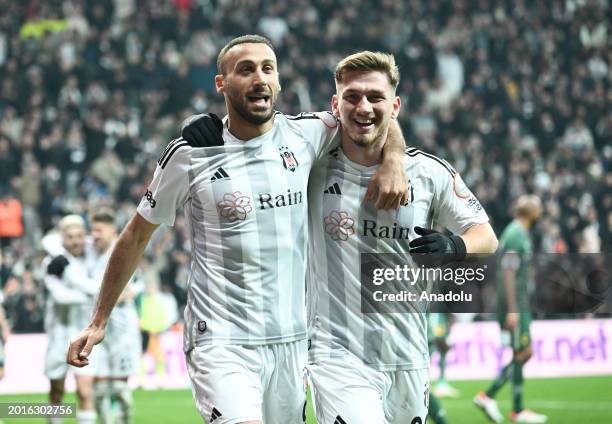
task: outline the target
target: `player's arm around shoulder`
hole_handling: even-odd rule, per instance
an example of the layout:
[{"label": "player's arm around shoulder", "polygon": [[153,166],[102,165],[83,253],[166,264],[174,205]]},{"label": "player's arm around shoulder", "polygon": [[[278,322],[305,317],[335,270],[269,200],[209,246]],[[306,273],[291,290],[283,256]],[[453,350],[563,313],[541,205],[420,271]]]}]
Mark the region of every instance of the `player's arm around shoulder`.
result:
[{"label": "player's arm around shoulder", "polygon": [[66,267],[63,278],[65,280],[69,287],[77,290],[82,292],[87,296],[93,296],[97,295],[99,288],[99,282],[94,280],[90,278],[84,269],[75,267],[70,265]]},{"label": "player's arm around shoulder", "polygon": [[383,160],[378,170],[372,178],[369,185],[363,201],[366,202],[374,199],[375,193],[378,193],[374,205],[378,209],[396,209],[405,204],[408,199],[408,180],[406,172],[406,157],[405,153],[406,147],[405,141],[400,126],[396,119],[391,119],[386,141],[383,150]]},{"label": "player's arm around shoulder", "polygon": [[49,297],[56,305],[75,305],[87,302],[88,298],[81,290],[72,286],[66,277],[70,270],[75,268],[63,254],[53,257],[49,256],[43,260],[43,267],[46,271],[43,281],[48,292]]},{"label": "player's arm around shoulder", "polygon": [[76,305],[85,303],[88,299],[87,295],[79,289],[71,287],[58,277],[54,275],[46,275],[44,278],[44,283],[50,297],[55,304],[60,305]]}]

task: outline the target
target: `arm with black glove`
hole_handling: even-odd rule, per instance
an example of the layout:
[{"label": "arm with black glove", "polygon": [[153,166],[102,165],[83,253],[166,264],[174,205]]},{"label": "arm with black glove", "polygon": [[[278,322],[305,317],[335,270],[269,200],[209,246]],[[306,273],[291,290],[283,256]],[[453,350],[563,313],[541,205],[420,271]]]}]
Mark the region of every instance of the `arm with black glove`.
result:
[{"label": "arm with black glove", "polygon": [[222,146],[224,143],[222,136],[223,132],[223,121],[216,115],[211,113],[207,114],[206,113],[191,116],[183,121],[180,127],[182,138],[192,147],[205,147]]},{"label": "arm with black glove", "polygon": [[456,235],[452,235],[448,236],[437,231],[416,226],[414,229],[415,233],[421,237],[414,239],[409,243],[410,253],[419,266],[433,267],[445,265],[449,263],[462,260],[466,257],[467,251],[465,243],[461,237]]},{"label": "arm with black glove", "polygon": [[56,277],[61,278],[63,274],[66,267],[69,263],[68,259],[62,255],[58,255],[50,261],[47,267],[47,273]]},{"label": "arm with black glove", "polygon": [[88,299],[87,295],[81,291],[70,286],[65,282],[63,278],[65,271],[69,264],[68,259],[62,255],[58,255],[50,261],[47,267],[47,274],[44,279],[44,282],[50,297],[56,305],[70,305],[81,304],[89,300]]}]

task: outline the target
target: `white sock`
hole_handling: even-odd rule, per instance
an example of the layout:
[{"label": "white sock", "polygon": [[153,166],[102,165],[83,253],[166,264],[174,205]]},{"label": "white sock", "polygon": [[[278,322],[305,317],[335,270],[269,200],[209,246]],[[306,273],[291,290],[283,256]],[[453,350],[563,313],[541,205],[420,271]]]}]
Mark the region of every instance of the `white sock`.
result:
[{"label": "white sock", "polygon": [[112,396],[119,404],[121,413],[119,417],[119,422],[122,424],[127,424],[131,423],[132,418],[133,414],[133,398],[132,391],[129,386],[128,383],[120,380],[116,380],[112,382]]},{"label": "white sock", "polygon": [[94,388],[94,396],[96,408],[100,421],[104,424],[110,423],[112,419],[111,396],[111,381],[103,381],[95,383]]},{"label": "white sock", "polygon": [[77,412],[76,417],[78,423],[81,424],[96,424],[96,420],[97,416],[96,412],[93,410],[81,410]]}]

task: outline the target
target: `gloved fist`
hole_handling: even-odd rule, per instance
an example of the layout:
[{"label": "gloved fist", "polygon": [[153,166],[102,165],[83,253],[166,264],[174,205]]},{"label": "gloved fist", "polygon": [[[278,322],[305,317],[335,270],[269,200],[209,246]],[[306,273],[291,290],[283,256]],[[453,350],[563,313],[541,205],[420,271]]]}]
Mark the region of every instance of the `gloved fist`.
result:
[{"label": "gloved fist", "polygon": [[448,236],[437,231],[416,226],[414,229],[415,233],[422,236],[413,240],[409,243],[410,253],[419,266],[433,267],[442,266],[451,262],[463,260],[466,255],[466,247],[462,238],[456,235]]},{"label": "gloved fist", "polygon": [[51,275],[57,276],[58,278],[62,277],[64,270],[69,263],[66,257],[62,255],[58,255],[48,264],[47,269],[47,273]]},{"label": "gloved fist", "polygon": [[191,147],[205,147],[220,146],[224,144],[222,136],[223,132],[223,123],[217,115],[211,113],[206,115],[206,113],[191,116],[183,121],[181,125],[181,132],[182,138],[188,142]]}]

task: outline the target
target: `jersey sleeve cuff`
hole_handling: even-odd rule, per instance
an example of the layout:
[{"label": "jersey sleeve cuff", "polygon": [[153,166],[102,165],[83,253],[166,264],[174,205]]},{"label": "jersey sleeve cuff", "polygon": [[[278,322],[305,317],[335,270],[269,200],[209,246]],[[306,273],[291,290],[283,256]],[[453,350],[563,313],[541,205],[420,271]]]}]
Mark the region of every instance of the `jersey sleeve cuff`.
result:
[{"label": "jersey sleeve cuff", "polygon": [[170,222],[167,220],[160,219],[154,216],[150,213],[150,208],[139,206],[138,205],[137,212],[143,219],[152,224],[157,225],[165,224],[169,226],[174,226],[174,219]]}]

